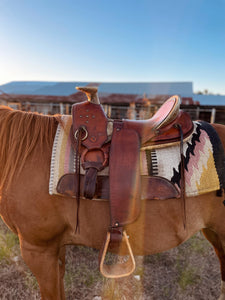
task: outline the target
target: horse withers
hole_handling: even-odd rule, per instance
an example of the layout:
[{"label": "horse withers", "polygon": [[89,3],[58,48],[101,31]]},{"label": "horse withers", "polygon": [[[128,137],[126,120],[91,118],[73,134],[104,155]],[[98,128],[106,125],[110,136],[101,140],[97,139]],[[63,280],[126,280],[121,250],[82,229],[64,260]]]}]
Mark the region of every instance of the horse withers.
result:
[{"label": "horse withers", "polygon": [[[0,211],[3,219],[10,229],[18,235],[23,259],[36,277],[39,284],[42,299],[51,299],[58,300],[65,299],[63,280],[65,269],[65,246],[69,244],[82,245],[94,248],[100,249],[107,233],[110,217],[109,203],[105,201],[95,201],[82,198],[79,204],[79,231],[76,232],[77,220],[77,201],[72,197],[65,197],[57,195],[49,195],[49,181],[52,147],[57,126],[61,121],[61,116],[43,116],[38,114],[15,111],[7,107],[0,107],[0,172],[1,194]],[[167,200],[150,200],[146,199],[141,201],[140,214],[134,222],[126,226],[126,230],[132,250],[135,255],[146,255],[161,252],[177,246],[192,236],[201,229],[206,237],[213,245],[220,261],[221,269],[222,286],[220,300],[225,300],[225,227],[224,223],[225,211],[221,198],[217,198],[215,191],[206,194],[186,198],[186,225],[184,230],[179,198],[174,198]],[[225,149],[225,126],[216,124],[212,126],[214,127],[220,138]]]}]

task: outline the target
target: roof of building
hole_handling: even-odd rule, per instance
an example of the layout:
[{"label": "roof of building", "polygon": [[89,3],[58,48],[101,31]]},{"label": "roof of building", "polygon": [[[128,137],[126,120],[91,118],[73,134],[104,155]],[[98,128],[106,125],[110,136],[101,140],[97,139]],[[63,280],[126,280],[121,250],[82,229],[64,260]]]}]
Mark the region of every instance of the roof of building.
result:
[{"label": "roof of building", "polygon": [[101,83],[99,86],[99,93],[108,93],[127,94],[146,95],[144,96],[149,97],[157,95],[173,95],[177,94],[183,97],[192,97],[193,94],[192,83],[193,82],[141,82],[137,83],[133,82],[128,82],[126,83],[123,82],[119,83]]},{"label": "roof of building", "polygon": [[45,95],[36,95],[22,94],[24,95],[18,94],[1,94],[0,97],[1,100],[4,100],[8,102],[20,102],[43,103],[70,103],[72,104],[76,102],[81,102],[85,100],[86,98],[84,94],[80,92],[70,96],[65,96]]},{"label": "roof of building", "polygon": [[195,94],[193,95],[193,99],[199,101],[200,105],[204,105],[213,106],[213,105],[218,106],[225,106],[225,95],[210,95],[212,94],[207,95]]},{"label": "roof of building", "polygon": [[145,95],[148,97],[158,95],[172,95],[177,94],[183,97],[192,97],[193,93],[193,86],[192,82],[116,82],[103,82],[101,83],[85,82],[27,82],[11,82],[0,86],[0,90],[6,93],[11,94],[24,94],[37,95],[68,96],[75,93],[75,87],[78,86],[95,85],[99,86],[99,94],[119,94],[138,95],[142,97]]},{"label": "roof of building", "polygon": [[4,93],[13,94],[34,95],[42,95],[63,96],[67,96],[71,94],[75,93],[75,87],[78,86],[85,86],[89,83],[87,82],[52,82],[20,81],[14,81],[0,86],[0,91],[3,91]]}]

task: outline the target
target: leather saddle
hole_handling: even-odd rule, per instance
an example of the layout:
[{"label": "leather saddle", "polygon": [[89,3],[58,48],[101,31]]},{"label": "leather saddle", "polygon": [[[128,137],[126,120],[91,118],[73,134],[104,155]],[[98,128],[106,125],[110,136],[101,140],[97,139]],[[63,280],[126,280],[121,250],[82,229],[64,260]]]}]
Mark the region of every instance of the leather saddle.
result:
[{"label": "leather saddle", "polygon": [[[145,146],[177,142],[186,137],[192,133],[193,128],[193,124],[188,114],[180,111],[180,100],[178,96],[173,96],[165,102],[152,118],[143,121],[127,120],[112,120],[107,118],[97,96],[97,88],[91,87],[77,88],[86,93],[89,101],[84,102],[73,105],[72,110],[73,123],[71,129],[71,137],[76,153],[76,174],[63,177],[59,183],[57,188],[59,192],[66,191],[69,196],[74,195],[78,198],[83,197],[90,199],[99,193],[110,201],[110,223],[106,238],[100,256],[100,270],[104,276],[112,278],[127,276],[132,273],[135,267],[135,262],[126,232],[123,228],[137,219],[140,213],[140,200],[143,196],[141,193],[143,186],[147,186],[148,194],[144,196],[152,199],[158,197],[162,199],[169,195],[170,198],[179,197],[180,195],[177,189],[169,182],[163,178],[150,178],[141,179],[140,172],[139,158],[140,148]],[[108,248],[112,249],[121,243],[125,243],[129,253],[129,259],[125,264],[110,266],[104,263],[105,258]],[[109,177],[103,178],[97,174],[108,166],[109,169]],[[80,165],[85,170],[85,175],[80,175]]]}]

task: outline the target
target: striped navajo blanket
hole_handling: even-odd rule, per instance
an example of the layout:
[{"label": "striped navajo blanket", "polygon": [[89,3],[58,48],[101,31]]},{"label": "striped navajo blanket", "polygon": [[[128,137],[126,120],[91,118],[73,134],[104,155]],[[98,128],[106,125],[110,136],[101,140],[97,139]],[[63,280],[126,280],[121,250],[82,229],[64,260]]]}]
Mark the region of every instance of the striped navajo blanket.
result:
[{"label": "striped navajo blanket", "polygon": [[58,181],[64,174],[71,173],[75,173],[75,153],[73,148],[71,144],[70,134],[70,130],[72,123],[72,116],[68,115],[63,115],[61,118],[62,124],[59,123],[57,129],[55,136],[52,150],[51,165],[50,173],[49,188],[49,195],[57,194],[56,188]]},{"label": "striped navajo blanket", "polygon": [[[194,122],[194,133],[184,142],[185,170],[185,176],[186,196],[195,196],[220,189],[225,187],[225,177],[224,173],[225,167],[225,157],[221,142],[217,134],[211,125],[205,122]],[[177,144],[171,145],[161,148],[148,147],[150,148],[141,149],[140,153],[141,169],[141,175],[146,176],[158,176],[163,177],[169,180],[180,190],[181,171],[180,173],[180,146],[178,142]],[[72,117],[64,115],[62,118],[62,124],[59,124],[56,133],[53,146],[52,153],[49,187],[49,194],[58,194],[56,189],[58,181],[64,174],[75,172],[75,153],[71,143],[69,134],[72,121]],[[108,175],[108,167],[99,174],[102,175]]]},{"label": "striped navajo blanket", "polygon": [[[194,130],[191,136],[185,141],[183,150],[185,158],[185,188],[187,196],[195,196],[217,190],[225,187],[225,157],[223,147],[218,135],[212,126],[208,123],[200,121],[202,122],[194,122]],[[180,190],[181,174],[180,144],[169,147],[155,148],[155,149],[151,147],[140,153],[141,157],[142,175],[162,176],[172,182]]]}]

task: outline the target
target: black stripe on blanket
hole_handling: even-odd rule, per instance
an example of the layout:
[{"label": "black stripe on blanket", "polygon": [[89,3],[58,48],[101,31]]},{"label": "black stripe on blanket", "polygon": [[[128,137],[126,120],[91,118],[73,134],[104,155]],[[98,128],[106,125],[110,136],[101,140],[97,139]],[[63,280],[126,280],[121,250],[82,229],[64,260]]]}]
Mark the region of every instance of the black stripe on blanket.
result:
[{"label": "black stripe on blanket", "polygon": [[211,143],[213,147],[213,154],[216,168],[219,179],[220,185],[221,188],[225,188],[225,155],[223,146],[219,136],[218,135],[216,131],[212,125],[206,122],[202,121],[201,120],[200,125],[201,129],[205,130],[207,133],[210,139]]}]

